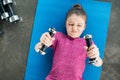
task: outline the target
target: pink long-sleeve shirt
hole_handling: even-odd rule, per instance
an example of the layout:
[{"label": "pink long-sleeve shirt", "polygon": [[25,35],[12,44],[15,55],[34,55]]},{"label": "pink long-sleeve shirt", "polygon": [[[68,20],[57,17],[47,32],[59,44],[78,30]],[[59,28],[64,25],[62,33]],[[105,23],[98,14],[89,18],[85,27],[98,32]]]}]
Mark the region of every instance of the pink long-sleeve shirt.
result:
[{"label": "pink long-sleeve shirt", "polygon": [[82,75],[84,71],[85,65],[87,54],[85,48],[84,50],[84,46],[86,46],[86,43],[84,38],[72,38],[68,36],[63,34],[64,33],[58,32],[57,32],[54,37],[55,37],[55,41],[53,43],[52,48],[54,49],[54,53],[53,60],[52,69],[46,78],[46,80],[82,80]]}]

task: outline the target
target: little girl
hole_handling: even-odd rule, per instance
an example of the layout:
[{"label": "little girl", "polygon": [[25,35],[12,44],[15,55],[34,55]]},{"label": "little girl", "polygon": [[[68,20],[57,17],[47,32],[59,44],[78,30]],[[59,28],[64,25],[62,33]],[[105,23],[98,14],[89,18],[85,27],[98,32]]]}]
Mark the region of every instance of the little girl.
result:
[{"label": "little girl", "polygon": [[80,36],[85,29],[86,27],[86,21],[87,17],[85,12],[82,7],[78,4],[75,4],[68,12],[66,18],[66,27],[67,35],[63,34],[64,33],[58,32],[56,33],[53,38],[50,36],[48,32],[44,33],[41,38],[39,43],[36,44],[35,49],[37,52],[40,47],[41,49],[42,44],[46,45],[47,47],[51,46],[53,48],[54,52],[52,67],[51,71],[50,72],[46,78],[46,80],[82,80],[82,75],[84,71],[86,59],[87,57],[90,58],[96,58],[97,62],[93,65],[96,66],[101,66],[102,64],[102,59],[100,57],[99,51],[96,45],[94,44],[92,44],[89,48],[86,46],[86,42],[84,38],[80,38]]}]

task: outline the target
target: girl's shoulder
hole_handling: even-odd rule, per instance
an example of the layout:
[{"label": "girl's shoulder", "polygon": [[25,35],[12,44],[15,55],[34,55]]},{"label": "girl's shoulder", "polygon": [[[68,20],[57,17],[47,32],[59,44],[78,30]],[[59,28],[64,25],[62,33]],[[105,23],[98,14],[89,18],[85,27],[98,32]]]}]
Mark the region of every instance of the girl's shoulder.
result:
[{"label": "girl's shoulder", "polygon": [[[83,44],[83,45],[87,46],[87,44],[85,38],[80,38],[80,40]],[[94,44],[94,41],[92,39],[92,44]]]},{"label": "girl's shoulder", "polygon": [[63,33],[58,31],[57,33],[56,31],[56,35],[65,35]]},{"label": "girl's shoulder", "polygon": [[79,38],[79,41],[84,45],[86,45],[86,40],[83,38]]},{"label": "girl's shoulder", "polygon": [[64,38],[65,36],[66,35],[61,32],[56,32],[55,37],[58,38]]}]

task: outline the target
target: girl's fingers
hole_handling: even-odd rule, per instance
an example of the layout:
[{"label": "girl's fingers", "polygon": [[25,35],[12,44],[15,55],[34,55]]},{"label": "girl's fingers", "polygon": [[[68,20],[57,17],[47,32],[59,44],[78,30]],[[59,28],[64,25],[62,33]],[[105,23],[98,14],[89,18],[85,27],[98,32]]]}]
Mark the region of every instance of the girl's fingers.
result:
[{"label": "girl's fingers", "polygon": [[41,42],[48,47],[51,45],[51,41],[49,40],[42,40]]},{"label": "girl's fingers", "polygon": [[48,37],[50,40],[51,37],[49,33],[47,32],[46,31],[45,36]]},{"label": "girl's fingers", "polygon": [[50,39],[51,37],[49,33],[48,32],[44,32],[46,33],[43,33],[40,39],[40,42],[42,38],[46,38]]},{"label": "girl's fingers", "polygon": [[90,57],[95,54],[93,51],[94,50],[90,50],[90,52],[89,50],[87,54],[88,56],[89,57]]},{"label": "girl's fingers", "polygon": [[99,53],[98,49],[95,48],[87,52],[88,54],[87,53],[88,57],[92,58],[95,57],[99,57]]},{"label": "girl's fingers", "polygon": [[50,42],[50,39],[52,39],[48,37],[44,35],[43,35],[40,40],[43,42],[43,41],[46,42],[44,41]]},{"label": "girl's fingers", "polygon": [[96,48],[96,45],[93,44],[89,47],[88,51],[93,49]]},{"label": "girl's fingers", "polygon": [[97,56],[95,54],[89,57],[90,58],[96,58]]}]

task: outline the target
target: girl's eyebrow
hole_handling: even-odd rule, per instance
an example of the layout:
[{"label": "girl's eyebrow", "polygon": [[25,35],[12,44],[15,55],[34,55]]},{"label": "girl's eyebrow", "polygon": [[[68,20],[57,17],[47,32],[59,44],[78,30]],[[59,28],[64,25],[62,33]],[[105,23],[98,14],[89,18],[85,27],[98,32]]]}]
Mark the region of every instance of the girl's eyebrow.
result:
[{"label": "girl's eyebrow", "polygon": [[67,22],[70,23],[74,23],[72,22]]},{"label": "girl's eyebrow", "polygon": [[75,22],[69,22],[67,23],[73,24]]},{"label": "girl's eyebrow", "polygon": [[77,23],[80,24],[84,24],[82,23]]}]

